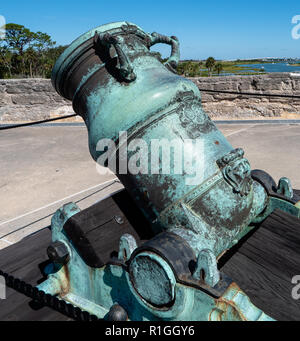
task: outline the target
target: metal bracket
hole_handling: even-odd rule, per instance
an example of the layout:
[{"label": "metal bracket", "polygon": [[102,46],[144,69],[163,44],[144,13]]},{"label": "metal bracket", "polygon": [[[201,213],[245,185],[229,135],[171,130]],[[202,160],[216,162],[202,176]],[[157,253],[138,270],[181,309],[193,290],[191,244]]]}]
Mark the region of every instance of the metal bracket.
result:
[{"label": "metal bracket", "polygon": [[137,244],[135,239],[132,235],[128,234],[124,234],[122,237],[121,235],[119,247],[118,259],[123,261],[125,262],[129,260],[133,252],[137,247]]},{"label": "metal bracket", "polygon": [[197,259],[197,264],[196,269],[193,274],[193,278],[197,280],[201,280],[206,284],[212,287],[214,287],[220,280],[220,274],[217,267],[217,263],[215,255],[213,254],[211,250],[207,249],[204,249],[200,251],[200,252]]},{"label": "metal bracket", "polygon": [[286,178],[287,177],[283,177],[279,180],[278,187],[276,193],[279,194],[280,194],[288,198],[288,199],[292,199],[294,194],[293,195],[293,191],[290,179]]}]

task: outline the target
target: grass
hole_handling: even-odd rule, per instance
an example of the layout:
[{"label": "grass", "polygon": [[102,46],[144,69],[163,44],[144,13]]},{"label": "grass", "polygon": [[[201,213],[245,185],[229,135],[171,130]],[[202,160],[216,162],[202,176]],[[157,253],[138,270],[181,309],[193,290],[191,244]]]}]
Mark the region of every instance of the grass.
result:
[{"label": "grass", "polygon": [[[245,75],[264,74],[264,70],[258,68],[254,68],[250,66],[242,66],[239,64],[250,64],[271,63],[266,61],[258,60],[238,60],[236,61],[219,61],[222,65],[223,69],[220,75],[225,74],[241,75]],[[178,71],[185,74],[186,76],[193,77],[201,76],[202,77],[208,77],[209,73],[205,65],[205,61],[181,61]],[[214,76],[218,76],[217,72],[214,70],[212,74]]]},{"label": "grass", "polygon": [[259,73],[260,74],[265,72],[261,69],[259,68],[255,68],[248,66],[241,66],[240,64],[254,65],[257,64],[264,64],[271,63],[266,61],[260,60],[238,60],[236,61],[222,61],[223,69],[223,73],[228,73],[246,75],[250,75]]}]

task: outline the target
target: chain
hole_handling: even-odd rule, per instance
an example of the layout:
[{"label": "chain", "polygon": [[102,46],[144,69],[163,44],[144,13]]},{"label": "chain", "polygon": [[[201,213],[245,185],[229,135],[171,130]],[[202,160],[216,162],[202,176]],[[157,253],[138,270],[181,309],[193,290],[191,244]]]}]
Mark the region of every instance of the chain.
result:
[{"label": "chain", "polygon": [[86,311],[81,310],[80,308],[73,305],[50,294],[47,294],[43,291],[13,276],[0,270],[0,276],[4,276],[7,287],[9,287],[20,293],[21,293],[37,302],[41,303],[43,306],[47,306],[54,310],[59,312],[75,320],[80,321],[98,321],[100,320],[97,316],[93,315]]}]

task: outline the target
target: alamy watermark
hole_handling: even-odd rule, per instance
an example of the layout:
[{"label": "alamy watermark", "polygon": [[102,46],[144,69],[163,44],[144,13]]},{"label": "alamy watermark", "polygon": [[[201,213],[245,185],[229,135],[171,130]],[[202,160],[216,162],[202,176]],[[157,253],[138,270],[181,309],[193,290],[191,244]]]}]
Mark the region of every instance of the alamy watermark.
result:
[{"label": "alamy watermark", "polygon": [[292,290],[292,293],[291,294],[293,299],[295,300],[299,300],[300,298],[300,275],[297,275],[293,277],[291,282],[295,285]]},{"label": "alamy watermark", "polygon": [[294,24],[295,25],[292,30],[291,35],[292,33],[292,38],[296,40],[299,39],[300,39],[300,15],[295,15],[292,19],[292,24]]},{"label": "alamy watermark", "polygon": [[0,276],[0,299],[6,299],[6,282],[4,277],[2,276]]},{"label": "alamy watermark", "polygon": [[135,175],[140,174],[161,174],[168,175],[173,174],[185,176],[185,181],[186,185],[198,185],[202,183],[204,179],[204,139],[184,139],[178,138],[171,140],[165,138],[159,139],[151,139],[150,142],[140,138],[132,139],[128,143],[126,130],[119,133],[118,148],[113,140],[109,139],[103,139],[99,140],[96,147],[96,151],[101,153],[97,160],[97,170],[102,176],[108,172],[107,167],[114,173]]},{"label": "alamy watermark", "polygon": [[5,30],[6,25],[6,21],[4,16],[0,15],[0,40],[3,39],[5,39],[6,33],[6,28]]}]

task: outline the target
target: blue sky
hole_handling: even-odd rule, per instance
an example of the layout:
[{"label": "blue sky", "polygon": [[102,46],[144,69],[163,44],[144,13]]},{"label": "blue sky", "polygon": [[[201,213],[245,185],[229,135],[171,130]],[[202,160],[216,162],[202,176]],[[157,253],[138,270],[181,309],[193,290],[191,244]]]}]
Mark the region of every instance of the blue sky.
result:
[{"label": "blue sky", "polygon": [[[83,33],[94,27],[114,21],[129,21],[138,25],[148,32],[154,31],[167,35],[175,35],[180,39],[182,59],[202,59],[212,56],[219,59],[252,58],[259,57],[300,57],[300,39],[296,40],[292,38],[291,32],[293,27],[292,18],[296,15],[300,15],[300,1],[292,0],[235,1],[167,0],[156,1],[118,0],[87,0],[83,1],[57,0],[46,1],[34,0],[15,0],[10,2],[2,0],[0,6],[0,15],[5,16],[7,22],[12,22],[24,25],[34,31],[40,31],[48,33],[59,44],[68,44]],[[164,55],[168,54],[168,48],[160,47],[159,49]]]}]

